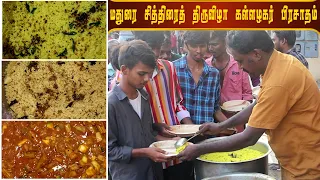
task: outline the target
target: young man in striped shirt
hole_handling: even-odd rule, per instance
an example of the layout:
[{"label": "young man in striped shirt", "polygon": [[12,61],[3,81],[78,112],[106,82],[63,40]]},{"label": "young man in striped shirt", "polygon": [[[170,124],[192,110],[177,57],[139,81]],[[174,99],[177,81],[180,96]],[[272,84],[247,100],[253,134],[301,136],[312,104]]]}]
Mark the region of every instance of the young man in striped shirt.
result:
[{"label": "young man in striped shirt", "polygon": [[[190,118],[190,114],[184,106],[183,103],[183,97],[176,73],[175,67],[172,62],[166,60],[158,59],[155,71],[154,71],[150,80],[145,86],[146,91],[148,92],[150,101],[151,109],[154,120],[154,128],[158,130],[163,136],[171,136],[166,130],[172,125],[178,125],[182,123],[192,123],[192,120]],[[193,170],[192,162],[182,162],[177,159],[168,163],[163,163],[164,173],[164,179],[169,180],[194,180]],[[143,40],[150,46],[157,57],[159,57],[161,46],[164,40],[164,32],[162,31],[151,32],[147,31],[134,31],[135,39]],[[121,75],[118,71],[115,80],[119,82]]]}]

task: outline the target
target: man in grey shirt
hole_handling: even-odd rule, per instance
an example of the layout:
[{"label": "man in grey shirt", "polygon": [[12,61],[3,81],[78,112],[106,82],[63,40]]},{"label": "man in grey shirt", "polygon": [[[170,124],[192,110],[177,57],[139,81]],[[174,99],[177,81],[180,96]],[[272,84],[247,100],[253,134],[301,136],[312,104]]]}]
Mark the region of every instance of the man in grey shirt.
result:
[{"label": "man in grey shirt", "polygon": [[291,55],[295,57],[308,69],[309,67],[308,63],[306,59],[301,53],[297,51],[294,45],[295,45],[296,39],[296,32],[294,31],[273,31],[272,34],[272,39],[275,45],[275,49],[283,53],[286,53]]},{"label": "man in grey shirt", "polygon": [[167,162],[170,158],[165,156],[165,152],[158,148],[149,148],[149,145],[156,141],[159,136],[153,131],[152,126],[153,121],[147,93],[142,89],[149,80],[153,72],[156,65],[155,56],[152,50],[145,42],[138,40],[134,40],[125,45],[121,46],[119,52],[119,63],[120,69],[123,75],[119,85],[115,86],[108,96],[108,163],[111,176],[113,180],[162,180],[163,176],[161,162]]}]

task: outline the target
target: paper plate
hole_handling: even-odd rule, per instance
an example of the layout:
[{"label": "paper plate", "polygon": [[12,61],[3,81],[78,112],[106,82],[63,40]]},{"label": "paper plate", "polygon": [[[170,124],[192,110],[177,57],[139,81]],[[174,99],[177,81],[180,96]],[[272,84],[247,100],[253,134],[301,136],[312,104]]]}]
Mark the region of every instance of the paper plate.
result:
[{"label": "paper plate", "polygon": [[221,107],[223,110],[230,112],[238,112],[244,109],[251,104],[249,103],[251,102],[244,100],[231,100],[233,101],[228,101],[224,103],[223,104]]},{"label": "paper plate", "polygon": [[261,88],[259,87],[261,86],[257,86],[253,88],[252,91],[252,95],[256,98],[257,98]]},{"label": "paper plate", "polygon": [[177,154],[176,149],[174,145],[176,142],[176,140],[166,140],[162,141],[158,141],[153,143],[148,147],[156,147],[161,149],[167,152],[166,156],[171,156],[169,157],[176,156]]},{"label": "paper plate", "polygon": [[190,137],[194,135],[198,130],[199,132],[199,127],[202,125],[191,125],[193,124],[187,125],[189,124],[186,124],[182,125],[178,125],[170,126],[171,130],[168,131],[171,132],[171,133],[176,135],[180,137]]},{"label": "paper plate", "polygon": [[[177,154],[176,149],[174,145],[175,144],[177,140],[166,140],[162,141],[158,141],[153,143],[148,147],[156,147],[161,149],[167,152],[166,156],[173,157],[178,155],[178,152]],[[191,144],[193,143],[189,142],[187,143]]]}]

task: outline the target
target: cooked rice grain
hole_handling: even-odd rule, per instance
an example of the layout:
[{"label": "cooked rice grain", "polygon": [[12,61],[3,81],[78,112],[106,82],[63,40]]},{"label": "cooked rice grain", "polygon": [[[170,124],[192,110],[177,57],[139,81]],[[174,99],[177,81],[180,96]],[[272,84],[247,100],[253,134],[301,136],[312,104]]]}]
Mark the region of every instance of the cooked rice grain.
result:
[{"label": "cooked rice grain", "polygon": [[40,118],[53,119],[106,119],[106,62],[45,62],[41,61],[37,62],[33,61],[23,62],[14,61],[9,63],[6,69],[4,82],[6,98],[15,118],[42,119]]},{"label": "cooked rice grain", "polygon": [[106,59],[106,3],[101,1],[99,2],[91,1],[87,2],[83,1],[27,1],[15,2],[3,2],[3,58],[6,59],[67,59]]}]

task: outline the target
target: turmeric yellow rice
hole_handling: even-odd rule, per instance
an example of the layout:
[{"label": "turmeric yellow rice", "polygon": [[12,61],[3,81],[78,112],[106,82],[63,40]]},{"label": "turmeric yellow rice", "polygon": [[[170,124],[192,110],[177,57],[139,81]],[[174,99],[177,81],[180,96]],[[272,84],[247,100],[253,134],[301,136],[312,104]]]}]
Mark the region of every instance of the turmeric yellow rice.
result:
[{"label": "turmeric yellow rice", "polygon": [[3,58],[6,59],[92,59],[106,59],[106,2],[104,1],[41,1],[12,1],[10,2],[3,2]]}]

